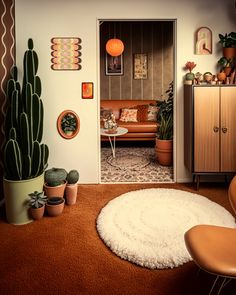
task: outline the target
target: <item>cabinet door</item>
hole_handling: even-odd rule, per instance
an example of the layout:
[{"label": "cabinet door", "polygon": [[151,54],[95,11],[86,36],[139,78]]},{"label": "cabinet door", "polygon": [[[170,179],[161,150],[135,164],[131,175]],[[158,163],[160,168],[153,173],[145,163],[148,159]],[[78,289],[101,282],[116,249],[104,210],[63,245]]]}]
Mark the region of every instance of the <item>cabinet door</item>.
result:
[{"label": "cabinet door", "polygon": [[221,87],[221,172],[232,172],[236,171],[236,87],[230,86],[228,87]]},{"label": "cabinet door", "polygon": [[195,87],[194,90],[194,172],[220,172],[219,147],[220,140],[219,111],[219,87]]}]

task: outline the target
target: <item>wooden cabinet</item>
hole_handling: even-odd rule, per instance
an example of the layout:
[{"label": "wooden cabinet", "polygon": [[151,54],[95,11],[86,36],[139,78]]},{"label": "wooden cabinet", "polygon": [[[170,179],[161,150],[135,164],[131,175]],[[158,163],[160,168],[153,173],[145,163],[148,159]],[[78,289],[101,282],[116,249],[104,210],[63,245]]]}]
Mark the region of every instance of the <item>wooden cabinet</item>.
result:
[{"label": "wooden cabinet", "polygon": [[203,85],[185,85],[184,92],[184,137],[185,165],[193,174],[216,173],[225,173],[236,172],[236,87],[231,85],[207,86]]}]

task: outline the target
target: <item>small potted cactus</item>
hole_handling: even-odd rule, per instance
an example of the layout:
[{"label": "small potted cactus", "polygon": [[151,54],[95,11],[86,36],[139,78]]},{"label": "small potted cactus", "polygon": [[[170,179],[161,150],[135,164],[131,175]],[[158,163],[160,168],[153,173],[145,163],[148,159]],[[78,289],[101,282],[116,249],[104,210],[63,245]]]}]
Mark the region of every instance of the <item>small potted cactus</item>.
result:
[{"label": "small potted cactus", "polygon": [[33,191],[35,192],[28,194],[28,195],[30,198],[29,202],[30,208],[30,213],[33,219],[38,220],[42,218],[44,214],[45,208],[45,203],[47,202],[47,198],[44,194],[44,192]]},{"label": "small potted cactus", "polygon": [[54,217],[58,216],[59,215],[63,212],[65,201],[65,199],[58,196],[55,196],[48,198],[46,205],[46,210],[48,215]]},{"label": "small potted cactus", "polygon": [[61,168],[52,168],[45,171],[45,173],[44,180],[45,178],[44,189],[45,195],[49,198],[55,196],[61,197],[62,198],[64,197],[64,193],[67,182],[66,180],[67,176],[67,173],[65,169]]},{"label": "small potted cactus", "polygon": [[65,193],[67,205],[72,205],[76,203],[77,196],[78,190],[78,185],[77,183],[79,179],[79,172],[76,170],[70,170],[67,176],[67,182],[65,190]]}]

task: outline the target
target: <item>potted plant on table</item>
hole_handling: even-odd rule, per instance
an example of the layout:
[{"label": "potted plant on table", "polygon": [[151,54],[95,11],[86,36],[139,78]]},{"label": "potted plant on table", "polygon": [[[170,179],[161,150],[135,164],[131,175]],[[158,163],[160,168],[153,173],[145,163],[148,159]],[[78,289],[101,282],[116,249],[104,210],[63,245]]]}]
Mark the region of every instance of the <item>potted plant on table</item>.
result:
[{"label": "potted plant on table", "polygon": [[34,191],[34,192],[29,194],[30,200],[29,199],[30,207],[30,212],[33,219],[38,220],[42,218],[44,214],[45,208],[45,203],[47,202],[47,198],[48,197],[44,196],[44,192],[42,192]]},{"label": "potted plant on table", "polygon": [[5,131],[6,143],[4,149],[4,176],[3,183],[7,222],[14,224],[24,224],[32,221],[29,211],[28,194],[33,191],[43,191],[44,173],[47,166],[49,152],[47,144],[41,143],[43,134],[43,122],[44,112],[43,103],[41,99],[41,79],[37,76],[38,64],[38,57],[33,48],[33,39],[28,39],[28,50],[24,53],[23,70],[23,78],[22,87],[18,81],[17,68],[15,65],[11,71],[11,78],[7,84],[7,91],[8,105],[7,114],[5,120]]},{"label": "potted plant on table", "polygon": [[168,98],[160,103],[159,107],[160,107],[158,118],[160,124],[157,131],[156,144],[156,157],[159,164],[164,166],[168,166],[172,165],[173,161],[173,80],[169,85],[169,89],[165,92],[168,96]]}]

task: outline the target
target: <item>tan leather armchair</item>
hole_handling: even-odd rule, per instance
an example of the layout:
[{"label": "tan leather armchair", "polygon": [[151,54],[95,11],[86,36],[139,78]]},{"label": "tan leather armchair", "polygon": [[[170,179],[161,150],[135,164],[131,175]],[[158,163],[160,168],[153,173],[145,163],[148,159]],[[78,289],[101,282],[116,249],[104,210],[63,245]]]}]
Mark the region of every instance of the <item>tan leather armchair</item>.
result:
[{"label": "tan leather armchair", "polygon": [[[212,274],[216,275],[216,278],[209,293],[209,295],[213,293],[216,288],[216,283],[218,279],[222,278],[222,282],[219,287],[217,295],[219,295],[222,289],[231,279],[236,278],[236,229],[210,225],[198,225],[193,227],[185,233],[185,242],[187,249],[195,263],[202,269]],[[236,215],[236,175],[231,182],[229,187],[228,194],[229,200],[232,207]]]}]

